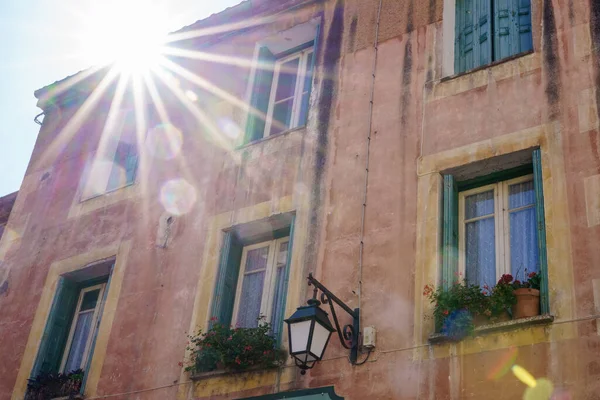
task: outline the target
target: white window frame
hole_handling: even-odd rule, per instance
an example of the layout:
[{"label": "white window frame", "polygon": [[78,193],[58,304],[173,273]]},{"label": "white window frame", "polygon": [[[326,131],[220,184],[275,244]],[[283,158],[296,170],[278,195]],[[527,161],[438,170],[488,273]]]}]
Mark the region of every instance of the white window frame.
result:
[{"label": "white window frame", "polygon": [[279,81],[281,66],[287,62],[296,58],[300,58],[296,82],[294,91],[292,111],[290,125],[287,130],[295,128],[299,126],[299,118],[302,105],[303,86],[308,71],[311,65],[308,65],[308,55],[312,53],[314,58],[314,45],[300,51],[278,59],[275,62],[274,72],[270,95],[264,134],[263,137],[268,137],[271,133],[271,129],[273,122],[273,114],[275,103],[275,98]]},{"label": "white window frame", "polygon": [[[272,315],[273,299],[276,281],[277,255],[282,244],[289,243],[289,235],[282,238],[249,245],[243,248],[237,287],[232,321],[237,324],[240,302],[245,271],[248,252],[255,249],[269,246],[266,270],[253,271],[249,273],[265,271],[262,296],[261,300],[260,315],[266,322],[270,322]],[[291,250],[288,244],[288,252]],[[283,268],[287,268],[286,264]]]},{"label": "white window frame", "polygon": [[[492,190],[494,191],[494,207],[495,229],[496,262],[496,282],[502,275],[511,273],[510,236],[510,231],[509,214],[513,212],[528,208],[535,207],[535,203],[527,206],[509,210],[509,186],[520,183],[533,181],[533,175],[531,174],[479,187],[465,191],[459,193],[459,274],[466,278],[466,262],[465,215],[465,201],[466,197],[476,194]],[[471,219],[466,222],[489,218],[490,215]],[[489,284],[494,286],[495,281]]]},{"label": "white window frame", "polygon": [[80,367],[83,368],[87,363],[89,356],[93,339],[96,333],[98,321],[106,287],[106,283],[104,283],[81,289],[71,325],[67,342],[63,354],[60,371],[65,373],[70,371],[64,371],[68,358],[72,343],[76,325],[80,315],[80,307],[85,293],[99,289],[98,300],[94,309],[91,325],[90,333],[86,343]]}]

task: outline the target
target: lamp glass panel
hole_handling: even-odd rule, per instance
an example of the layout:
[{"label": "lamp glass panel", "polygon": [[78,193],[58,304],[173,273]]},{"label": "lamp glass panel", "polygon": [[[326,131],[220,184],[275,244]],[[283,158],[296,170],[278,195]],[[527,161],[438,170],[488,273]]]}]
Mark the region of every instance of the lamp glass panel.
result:
[{"label": "lamp glass panel", "polygon": [[310,352],[315,355],[320,359],[322,356],[328,339],[331,332],[319,323],[317,321],[315,324],[311,346]]},{"label": "lamp glass panel", "polygon": [[307,321],[296,322],[290,324],[290,332],[291,352],[294,353],[302,352],[307,350],[307,346],[312,320],[305,320]]}]

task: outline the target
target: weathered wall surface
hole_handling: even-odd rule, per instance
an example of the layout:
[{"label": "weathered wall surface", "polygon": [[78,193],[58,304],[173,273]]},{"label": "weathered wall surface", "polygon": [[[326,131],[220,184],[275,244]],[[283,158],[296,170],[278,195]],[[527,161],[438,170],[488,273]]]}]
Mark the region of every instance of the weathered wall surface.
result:
[{"label": "weathered wall surface", "polygon": [[[77,196],[84,165],[97,146],[108,105],[100,105],[80,129],[69,128],[74,109],[55,110],[46,115],[28,170],[0,246],[2,287],[9,287],[0,293],[0,399],[20,398],[33,361],[43,326],[51,269],[113,249],[122,262],[122,275],[112,320],[103,326],[105,339],[103,355],[93,360],[93,378],[85,393],[117,399],[237,398],[293,388],[335,385],[338,394],[348,399],[479,398],[520,398],[525,387],[510,374],[497,376],[516,346],[517,362],[537,377],[546,376],[575,399],[594,398],[600,390],[600,344],[596,323],[600,293],[595,293],[600,277],[600,156],[599,143],[600,83],[600,6],[594,0],[532,0],[533,53],[457,77],[443,76],[444,38],[443,1],[382,1],[377,63],[373,82],[374,38],[379,0],[332,0],[313,3],[276,17],[273,22],[221,40],[202,52],[251,60],[258,39],[318,16],[323,16],[317,67],[307,127],[235,150],[230,140],[222,140],[221,118],[243,128],[244,110],[202,90],[189,79],[179,77],[178,91],[192,90],[200,96],[200,107],[188,109],[168,88],[159,87],[171,121],[183,131],[183,145],[177,158],[165,161],[144,150],[136,185],[80,204]],[[542,148],[548,231],[551,311],[557,319],[548,327],[532,327],[470,339],[457,344],[429,345],[426,340],[432,328],[421,293],[424,284],[436,281],[439,265],[438,255],[440,171],[531,146]],[[364,366],[350,367],[344,350],[333,338],[324,361],[302,378],[293,366],[274,373],[254,373],[208,379],[191,384],[178,365],[184,356],[187,331],[206,324],[220,242],[219,231],[226,227],[286,211],[296,211],[297,219],[287,312],[294,310],[307,295],[304,277],[311,271],[352,308],[358,306],[358,281],[362,280],[361,313],[363,326],[374,325],[378,331],[377,349]],[[180,65],[244,102],[251,69],[208,61],[184,60]],[[197,200],[177,216],[167,248],[156,247],[158,222],[166,210],[159,197],[166,183],[177,178],[189,183]],[[372,132],[364,232],[361,223],[368,131]],[[361,277],[358,266],[361,231],[365,242]],[[248,18],[267,9],[265,0],[244,16]],[[203,110],[216,129],[196,121]],[[368,100],[375,84],[371,128]],[[181,192],[183,204],[192,194]]]}]

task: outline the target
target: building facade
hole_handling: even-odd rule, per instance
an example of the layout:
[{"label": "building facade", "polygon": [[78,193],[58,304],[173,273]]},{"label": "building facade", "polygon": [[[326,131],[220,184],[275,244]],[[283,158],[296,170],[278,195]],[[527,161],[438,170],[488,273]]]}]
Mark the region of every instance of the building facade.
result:
[{"label": "building facade", "polygon": [[[547,377],[559,398],[594,399],[600,394],[600,249],[600,3],[593,0],[429,0],[249,0],[174,33],[171,53],[143,79],[111,69],[89,69],[35,92],[45,116],[31,159],[0,245],[0,399],[24,399],[28,379],[43,371],[85,370],[83,392],[86,399],[197,399],[276,398],[413,399],[522,398],[528,387],[509,370],[518,364],[536,378]],[[303,376],[290,359],[279,369],[191,376],[180,364],[187,358],[187,335],[216,321],[247,327],[263,314],[286,349],[288,340],[283,321],[313,294],[305,278],[311,273],[351,308],[360,308],[361,326],[376,328],[376,346],[363,365],[351,365],[337,337],[332,337],[323,360]],[[476,284],[495,283],[502,273],[522,274],[527,270],[542,274],[541,316],[475,331],[475,335],[454,343],[436,335],[431,303],[422,295],[425,284],[443,285],[461,275]],[[338,312],[344,325],[350,318]]]}]

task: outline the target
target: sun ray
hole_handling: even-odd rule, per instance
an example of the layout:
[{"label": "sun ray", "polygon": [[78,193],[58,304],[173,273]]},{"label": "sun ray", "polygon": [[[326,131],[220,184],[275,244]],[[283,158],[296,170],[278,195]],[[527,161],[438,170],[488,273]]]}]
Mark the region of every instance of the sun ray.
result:
[{"label": "sun ray", "polygon": [[71,76],[60,81],[50,85],[46,88],[44,93],[39,97],[39,102],[44,103],[48,101],[54,97],[63,93],[70,89],[79,84],[87,78],[93,75],[102,69],[102,66],[96,66],[79,72]]},{"label": "sun ray", "polygon": [[207,129],[210,136],[219,146],[228,150],[233,149],[233,145],[222,137],[216,125],[210,119],[196,104],[192,103],[182,90],[175,85],[168,79],[164,76],[164,72],[160,70],[156,70],[156,75],[175,95],[180,101],[205,128]]},{"label": "sun ray", "polygon": [[142,212],[143,226],[147,227],[149,222],[150,208],[148,194],[149,193],[148,184],[149,171],[146,158],[144,155],[143,147],[145,142],[145,137],[147,130],[147,116],[145,104],[145,92],[141,83],[142,74],[132,74],[132,80],[133,96],[135,117],[136,139],[136,143],[138,159],[138,169],[136,172],[138,179],[141,194],[142,204]]},{"label": "sun ray", "polygon": [[80,128],[90,113],[98,103],[109,86],[118,75],[112,71],[109,71],[73,115],[59,133],[56,138],[52,141],[36,163],[36,167],[45,166],[50,158],[58,156],[60,148],[63,144],[68,143],[72,138],[76,130]]},{"label": "sun ray", "polygon": [[241,109],[250,115],[253,115],[265,120],[266,116],[263,112],[251,106],[246,102],[240,99],[215,85],[203,78],[181,66],[169,60],[167,60],[161,65],[169,70],[201,88],[214,94],[218,97]]},{"label": "sun ray", "polygon": [[278,19],[276,16],[270,16],[266,17],[262,17],[226,24],[220,24],[215,26],[198,29],[188,30],[182,30],[169,34],[166,42],[169,43],[187,40],[199,37],[208,36],[224,33],[233,32],[238,32],[241,30],[258,27],[264,25],[274,22],[276,20],[281,22],[281,15]]}]

